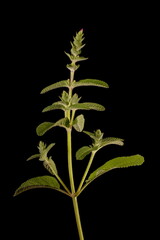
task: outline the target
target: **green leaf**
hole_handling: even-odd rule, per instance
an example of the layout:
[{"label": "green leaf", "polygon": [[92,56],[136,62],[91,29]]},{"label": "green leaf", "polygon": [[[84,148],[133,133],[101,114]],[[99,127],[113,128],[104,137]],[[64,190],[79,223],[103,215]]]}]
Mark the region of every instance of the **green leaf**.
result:
[{"label": "green leaf", "polygon": [[82,114],[78,116],[77,116],[73,122],[73,126],[76,131],[81,132],[83,131],[85,120],[83,115]]},{"label": "green leaf", "polygon": [[40,156],[40,154],[35,154],[33,155],[28,158],[27,157],[27,161],[37,158],[41,157]]},{"label": "green leaf", "polygon": [[86,156],[92,152],[93,148],[88,146],[85,146],[81,147],[81,148],[77,150],[76,155],[76,159],[79,160],[83,160]]},{"label": "green leaf", "polygon": [[105,82],[100,80],[94,79],[83,79],[85,80],[80,80],[76,82],[73,83],[73,87],[76,88],[74,87],[89,86],[94,86],[98,87],[109,88],[109,85]]},{"label": "green leaf", "polygon": [[42,176],[38,177],[32,178],[26,181],[20,185],[17,189],[14,194],[14,196],[16,196],[21,193],[25,191],[37,188],[47,188],[56,189],[60,189],[60,185],[56,179],[54,177],[50,176]]},{"label": "green leaf", "polygon": [[56,143],[52,143],[47,146],[45,146],[47,145],[43,143],[45,142],[40,141],[39,144],[38,148],[39,150],[39,154],[35,154],[28,158],[27,161],[37,158],[39,158],[40,161],[46,161],[44,160],[48,159],[47,155],[50,150],[55,144]]},{"label": "green leaf", "polygon": [[86,103],[81,103],[75,104],[70,107],[70,109],[75,110],[73,109],[78,110],[89,110],[104,111],[105,109],[105,107],[99,104],[90,102],[84,102]]},{"label": "green leaf", "polygon": [[52,143],[47,146],[46,147],[46,143],[45,145],[42,141],[40,141],[39,146],[38,148],[40,153],[40,157],[39,160],[41,161],[45,161],[47,159],[48,161],[47,153],[48,155],[48,153],[55,144],[56,143]]},{"label": "green leaf", "polygon": [[55,163],[52,159],[52,157],[48,157],[50,158],[46,160],[43,162],[44,167],[53,175],[57,175],[58,173]]},{"label": "green leaf", "polygon": [[63,118],[57,121],[54,125],[54,127],[58,126],[61,127],[68,128],[70,123],[69,124],[69,120],[66,116],[66,118]]},{"label": "green leaf", "polygon": [[68,92],[64,91],[63,90],[62,95],[60,98],[61,99],[63,103],[68,105],[69,103],[70,96],[69,96]]},{"label": "green leaf", "polygon": [[125,145],[124,144],[123,140],[124,141],[125,140],[118,138],[112,137],[108,137],[103,139],[102,140],[100,144],[100,148],[104,147],[105,146],[113,144],[121,146]]},{"label": "green leaf", "polygon": [[94,140],[96,141],[94,142],[101,140],[103,138],[103,134],[100,129],[97,130],[93,132],[94,133],[87,131],[82,131],[89,136]]},{"label": "green leaf", "polygon": [[38,126],[36,129],[36,132],[38,136],[42,136],[49,130],[53,127],[54,127],[54,123],[52,122],[44,122],[39,125]]},{"label": "green leaf", "polygon": [[103,165],[97,169],[92,173],[91,173],[89,177],[86,181],[87,183],[92,181],[96,178],[109,171],[116,168],[124,168],[134,166],[138,166],[144,163],[144,157],[138,154],[137,155],[127,156],[122,157],[118,157],[108,161]]},{"label": "green leaf", "polygon": [[80,101],[81,97],[79,99],[78,94],[75,93],[72,97],[70,101],[71,105],[76,104]]},{"label": "green leaf", "polygon": [[38,136],[43,136],[46,132],[52,128],[57,126],[67,128],[69,127],[69,122],[68,118],[63,118],[59,120],[55,123],[49,122],[44,122],[39,125],[36,129],[36,132]]},{"label": "green leaf", "polygon": [[66,109],[64,104],[59,101],[60,102],[53,103],[53,104],[46,107],[41,111],[44,112],[45,112],[53,110],[61,110],[65,111]]},{"label": "green leaf", "polygon": [[69,87],[69,81],[67,80],[63,80],[52,84],[48,86],[43,89],[42,88],[41,94],[45,93],[51,90],[63,87]]}]

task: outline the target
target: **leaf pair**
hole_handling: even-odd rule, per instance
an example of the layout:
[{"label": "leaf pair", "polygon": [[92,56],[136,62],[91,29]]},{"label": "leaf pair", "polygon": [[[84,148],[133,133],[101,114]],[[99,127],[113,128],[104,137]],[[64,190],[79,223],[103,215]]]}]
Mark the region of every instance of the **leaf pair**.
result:
[{"label": "leaf pair", "polygon": [[105,107],[100,104],[96,103],[88,102],[80,103],[69,105],[67,105],[59,101],[60,102],[56,102],[51,105],[44,108],[43,111],[44,112],[55,110],[61,110],[65,111],[70,110],[76,110],[74,111],[81,110],[89,110],[104,111],[105,109]]},{"label": "leaf pair", "polygon": [[90,136],[93,141],[93,144],[90,146],[84,146],[79,149],[76,153],[76,159],[78,160],[82,160],[89,154],[94,151],[95,152],[96,152],[102,148],[108,145],[114,144],[117,145],[122,146],[124,145],[123,141],[125,140],[119,138],[111,137],[103,138],[103,133],[99,129],[93,133],[86,131],[84,131],[84,133]]},{"label": "leaf pair", "polygon": [[[137,166],[142,165],[144,161],[144,157],[138,154],[137,155],[121,157],[118,157],[108,161],[103,165],[95,170],[95,171],[91,173],[86,181],[86,183],[83,188],[83,189],[87,187],[91,182],[103,174],[113,169],[120,168],[124,168],[133,166]],[[60,189],[60,185],[59,183],[54,177],[50,176],[41,176],[39,177],[31,178],[20,185],[17,189],[14,194],[14,196],[16,196],[21,193],[25,191],[37,188],[47,188],[54,189],[60,191],[64,193],[63,190]]]},{"label": "leaf pair", "polygon": [[52,84],[48,86],[43,89],[42,88],[41,94],[43,94],[49,91],[59,88],[71,88],[73,89],[77,87],[90,86],[100,87],[105,88],[109,88],[108,84],[105,82],[101,80],[93,79],[84,79],[82,80],[70,82],[69,80],[63,80]]},{"label": "leaf pair", "polygon": [[58,174],[56,166],[51,156],[49,158],[47,155],[48,153],[55,144],[56,143],[52,143],[47,146],[47,145],[43,143],[45,142],[40,141],[39,143],[38,150],[39,148],[39,153],[37,154],[35,154],[31,156],[27,159],[27,161],[37,158],[39,158],[40,161],[43,161],[43,164],[46,169],[53,175],[57,175]]},{"label": "leaf pair", "polygon": [[52,111],[50,110],[55,110],[59,109],[64,111],[73,110],[91,110],[104,111],[105,109],[102,105],[95,103],[90,102],[80,103],[79,102],[81,98],[78,97],[78,94],[75,93],[70,99],[68,92],[64,91],[63,90],[62,97],[60,97],[61,101],[56,102],[49,106],[45,107],[42,111],[43,112]]}]

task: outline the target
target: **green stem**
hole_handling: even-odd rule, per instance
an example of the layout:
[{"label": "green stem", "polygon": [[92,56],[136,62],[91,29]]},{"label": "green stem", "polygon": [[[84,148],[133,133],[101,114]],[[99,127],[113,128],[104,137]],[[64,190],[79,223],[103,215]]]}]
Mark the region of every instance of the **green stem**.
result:
[{"label": "green stem", "polygon": [[56,177],[61,184],[69,195],[71,196],[71,192],[70,191],[62,180],[59,176],[60,175],[55,174]]},{"label": "green stem", "polygon": [[74,80],[74,75],[75,71],[71,70],[73,71],[70,71],[70,81],[73,82]]},{"label": "green stem", "polygon": [[94,158],[96,152],[94,151],[92,151],[90,158],[90,159],[87,166],[83,176],[79,185],[78,189],[76,193],[76,195],[79,195],[84,182],[88,173]]},{"label": "green stem", "polygon": [[74,180],[73,176],[73,172],[72,159],[72,145],[71,132],[71,128],[68,128],[67,131],[67,143],[68,159],[68,168],[69,176],[71,191],[73,195],[75,192]]},{"label": "green stem", "polygon": [[67,139],[68,155],[68,170],[69,174],[70,184],[72,195],[72,199],[74,211],[75,216],[76,220],[77,227],[78,231],[79,237],[80,240],[84,240],[82,228],[81,223],[79,211],[78,205],[77,198],[75,195],[75,189],[73,173],[72,156],[72,145],[71,130],[72,132],[71,128],[68,128],[67,131]]},{"label": "green stem", "polygon": [[80,218],[79,209],[78,204],[77,197],[74,197],[72,198],[74,210],[76,221],[78,231],[79,237],[80,240],[84,240],[83,232]]},{"label": "green stem", "polygon": [[[76,221],[79,237],[80,240],[84,240],[82,228],[80,217],[79,209],[78,204],[77,198],[75,195],[75,189],[73,173],[72,156],[72,134],[71,136],[72,129],[72,125],[74,117],[75,112],[76,111],[72,112],[72,116],[71,117],[71,112],[69,109],[66,114],[70,121],[71,126],[67,130],[67,143],[68,161],[68,169],[70,184],[71,191],[72,195],[72,199],[74,211]],[[70,82],[72,83],[74,79],[74,71],[71,71],[70,74]],[[70,86],[69,91],[69,96],[71,100],[72,94],[72,89]]]}]

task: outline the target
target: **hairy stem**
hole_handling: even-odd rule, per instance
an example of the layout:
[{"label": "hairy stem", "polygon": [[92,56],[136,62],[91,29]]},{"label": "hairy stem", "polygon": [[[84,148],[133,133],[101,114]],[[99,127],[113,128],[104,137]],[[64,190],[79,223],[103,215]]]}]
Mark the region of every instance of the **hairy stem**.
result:
[{"label": "hairy stem", "polygon": [[[70,184],[71,191],[72,195],[72,199],[74,211],[76,221],[79,237],[80,240],[84,240],[82,228],[80,217],[79,209],[78,204],[77,198],[75,195],[75,190],[74,179],[73,172],[72,155],[72,124],[74,119],[75,111],[72,111],[72,115],[71,117],[71,112],[69,109],[66,114],[67,116],[70,121],[70,126],[67,130],[67,143],[68,161],[68,169]],[[73,82],[74,80],[74,71],[71,71],[70,74],[70,82]],[[69,94],[70,100],[72,97],[72,89],[70,86],[69,90]]]},{"label": "hairy stem", "polygon": [[83,232],[81,223],[79,209],[78,204],[77,197],[74,197],[72,198],[74,210],[76,222],[78,231],[79,237],[80,240],[84,240]]},{"label": "hairy stem", "polygon": [[74,180],[73,173],[72,158],[72,145],[71,130],[72,132],[71,128],[68,128],[67,131],[67,143],[68,159],[68,168],[69,176],[71,191],[73,195],[75,192]]},{"label": "hairy stem", "polygon": [[67,139],[68,155],[68,170],[69,174],[70,184],[72,195],[72,199],[73,205],[75,216],[77,226],[79,237],[80,240],[84,240],[82,229],[81,223],[79,210],[78,206],[77,197],[75,195],[75,189],[73,173],[72,156],[72,144],[71,131],[73,131],[69,128],[68,130],[67,128]]},{"label": "hairy stem", "polygon": [[88,173],[94,158],[96,152],[94,151],[92,151],[90,158],[90,159],[87,166],[82,178],[77,191],[76,193],[78,197],[79,193],[80,195],[81,189]]},{"label": "hairy stem", "polygon": [[62,180],[59,176],[60,175],[55,174],[56,177],[61,184],[69,195],[71,196],[71,192],[70,191]]}]

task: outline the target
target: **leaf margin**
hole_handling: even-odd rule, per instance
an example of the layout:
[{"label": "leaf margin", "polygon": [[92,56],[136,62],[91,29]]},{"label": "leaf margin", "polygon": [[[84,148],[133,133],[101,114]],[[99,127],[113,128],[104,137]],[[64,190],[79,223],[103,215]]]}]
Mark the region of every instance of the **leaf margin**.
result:
[{"label": "leaf margin", "polygon": [[[48,188],[58,190],[60,190],[60,185],[56,178],[52,176],[44,175],[45,176],[40,176],[31,178],[22,183],[16,190],[17,191],[15,191],[13,196],[16,196],[26,191],[38,188]],[[46,182],[46,185],[41,183],[39,183],[38,185],[39,180],[42,181]],[[50,184],[51,178],[54,182],[54,184]],[[36,184],[33,184],[32,185],[32,180],[34,183],[34,180]],[[38,181],[37,183],[36,183],[37,179]]]},{"label": "leaf margin", "polygon": [[[88,184],[94,180],[98,177],[107,172],[113,169],[118,168],[125,168],[135,166],[139,166],[143,164],[144,162],[144,158],[143,156],[139,154],[134,154],[136,155],[127,156],[117,157],[110,160],[109,160],[101,166],[95,170],[91,173],[86,181],[87,185]],[[122,162],[127,160],[130,160],[130,164],[124,163]],[[118,163],[119,158],[121,160],[123,161],[120,163]],[[114,165],[115,162],[117,165],[118,166]],[[109,166],[106,165],[110,165],[111,164],[110,168]],[[106,168],[108,167],[108,169]],[[112,164],[113,163],[113,166]]]}]

